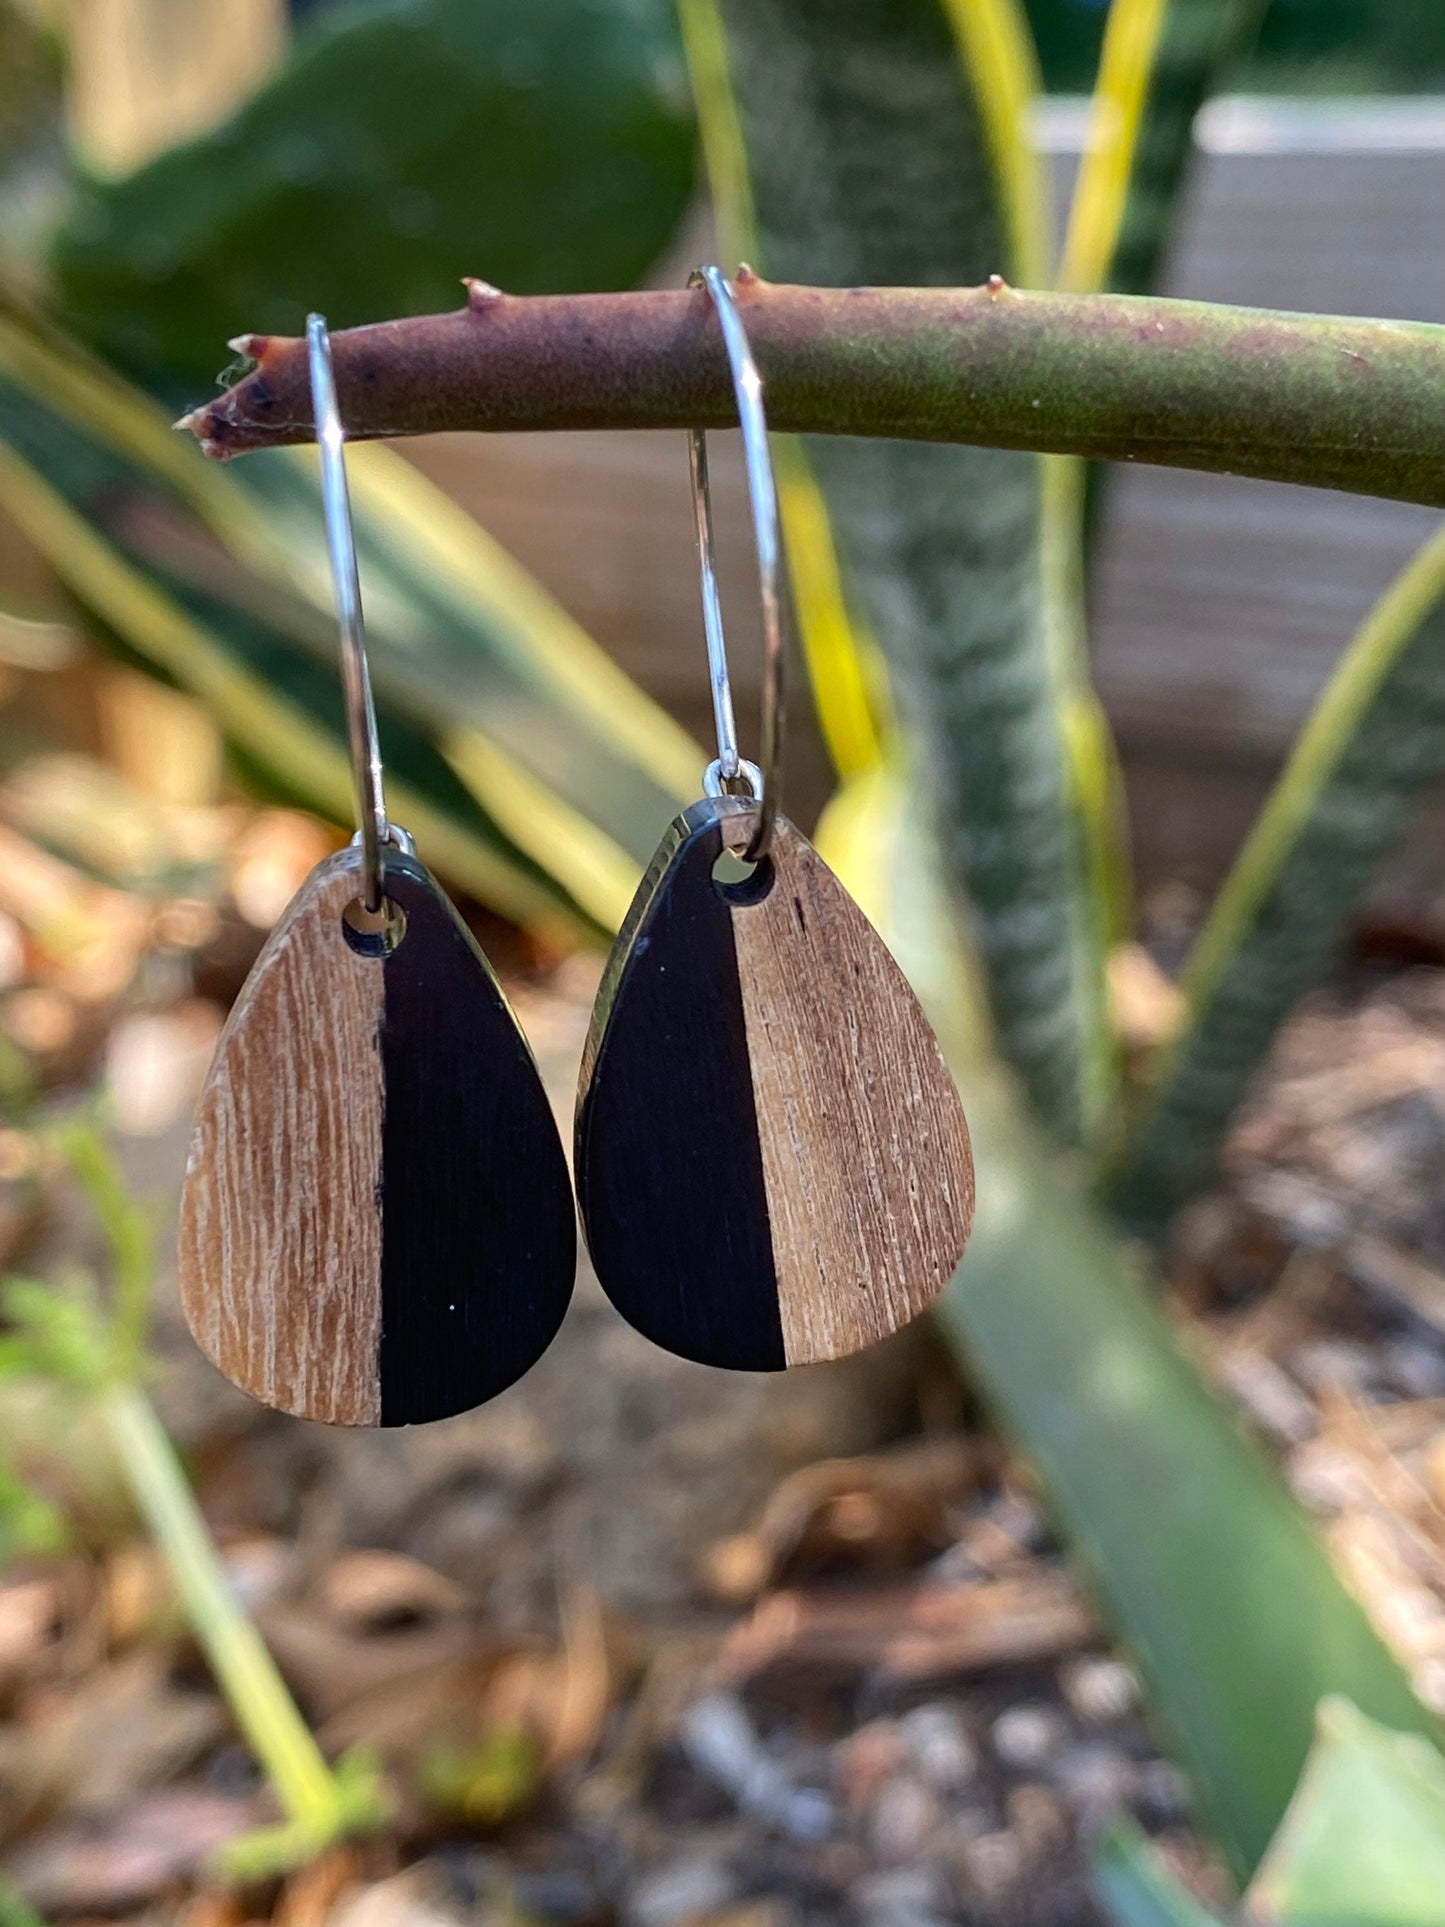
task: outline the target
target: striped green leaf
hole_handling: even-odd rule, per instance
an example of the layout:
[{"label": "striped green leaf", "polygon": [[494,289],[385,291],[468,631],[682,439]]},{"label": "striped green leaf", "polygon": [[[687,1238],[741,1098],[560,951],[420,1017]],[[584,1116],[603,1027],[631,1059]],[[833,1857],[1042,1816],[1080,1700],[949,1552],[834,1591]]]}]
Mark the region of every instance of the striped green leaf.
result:
[{"label": "striped green leaf", "polygon": [[[365,445],[350,451],[353,510],[364,579],[375,684],[391,710],[430,734],[445,760],[517,846],[528,851],[604,929],[619,923],[664,823],[697,791],[705,756],[510,556],[420,473],[382,446]],[[295,623],[292,633],[332,676],[336,657],[330,582],[321,541],[314,461],[281,455],[239,464],[236,477],[258,504],[322,622]]]},{"label": "striped green leaf", "polygon": [[1265,9],[1265,0],[1114,0],[1109,10],[1087,145],[1073,199],[1058,282],[1069,291],[1149,292],[1155,288],[1173,232],[1194,149],[1193,126],[1199,108],[1254,43]]},{"label": "striped green leaf", "polygon": [[[1223,1136],[1276,1032],[1301,994],[1321,979],[1374,868],[1404,828],[1415,799],[1445,759],[1445,701],[1439,693],[1445,650],[1445,548],[1437,543],[1420,556],[1367,622],[1322,700],[1212,911],[1185,973],[1186,1022],[1155,1068],[1153,1086],[1117,1175],[1115,1198],[1132,1223],[1153,1228],[1212,1176]],[[1107,24],[1091,137],[1072,206],[1060,282],[1069,289],[1146,291],[1157,278],[1192,155],[1192,125],[1199,106],[1257,35],[1263,9],[1258,0],[1114,0]]]},{"label": "striped green leaf", "polygon": [[[6,437],[0,434],[0,507],[47,559],[103,638],[130,658],[205,704],[238,757],[271,790],[342,822],[349,815],[353,788],[340,718],[322,713],[326,706],[315,689],[285,688],[218,624],[210,625],[123,556]],[[411,744],[402,769],[394,768],[389,798],[398,818],[424,840],[433,861],[463,887],[524,921],[583,921],[544,875],[533,873],[505,844],[458,784],[448,796],[441,771]]]},{"label": "striped green leaf", "polygon": [[[896,727],[883,660],[858,610],[848,605],[828,513],[802,441],[795,437],[773,436],[773,454],[794,616],[821,733],[837,774],[845,780],[874,766],[884,758]],[[728,261],[757,260],[760,255],[748,162],[729,73],[727,44],[714,0],[677,0],[722,256]]]},{"label": "striped green leaf", "polygon": [[[1195,150],[1193,132],[1197,112],[1231,67],[1252,46],[1264,14],[1266,0],[1113,0],[1109,8],[1085,151],[1072,195],[1057,283],[1068,292],[1150,292],[1158,282],[1175,232]],[[1100,517],[1107,468],[1094,463],[1058,487],[1057,544],[1071,546],[1084,563]],[[1124,888],[1112,892],[1123,907]]]},{"label": "striped green leaf", "polygon": [[[1247,50],[1263,17],[1264,0],[1111,0],[1086,145],[1072,198],[1056,285],[1071,292],[1153,289],[1175,229],[1192,156],[1194,116],[1232,62]],[[1076,702],[1076,795],[1106,943],[1127,935],[1133,919],[1123,784],[1112,737],[1097,706],[1082,698]],[[1104,469],[1053,457],[1045,493],[1045,554],[1050,606],[1073,651],[1082,659],[1087,646],[1082,627],[1090,533],[1097,522]]]},{"label": "striped green leaf", "polygon": [[[1104,1073],[1099,921],[1075,817],[1069,714],[1084,699],[1078,655],[1047,618],[1041,557],[1041,464],[1029,455],[820,437],[806,450],[832,519],[846,593],[889,659],[903,715],[923,747],[951,870],[975,917],[1001,1040],[1043,1119],[1065,1141],[1083,1138],[1102,1103]],[[1037,283],[1045,262],[1043,193],[1022,129],[1032,82],[1029,52],[1012,0],[686,0],[684,12],[705,141],[715,188],[755,251],[755,266],[776,279],[826,285],[978,283],[996,271]]]},{"label": "striped green leaf", "polygon": [[970,1249],[940,1304],[941,1327],[1035,1468],[1088,1586],[1142,1674],[1159,1732],[1194,1781],[1202,1817],[1241,1878],[1259,1863],[1290,1803],[1310,1748],[1317,1705],[1337,1692],[1388,1725],[1438,1738],[1438,1725],[1415,1698],[1269,1461],[1236,1424],[1180,1347],[1129,1250],[1050,1159],[986,1043],[971,964],[948,917],[927,844],[898,787],[876,778],[824,819],[819,844],[898,957],[930,1015],[960,1085],[974,1142],[978,1206]]},{"label": "striped green leaf", "polygon": [[1154,1227],[1211,1178],[1227,1129],[1278,1030],[1301,995],[1323,978],[1377,865],[1401,836],[1424,789],[1445,770],[1445,537],[1442,533],[1419,554],[1369,616],[1334,674],[1209,914],[1184,970],[1185,1018],[1178,1034],[1164,1049],[1117,1180],[1116,1199],[1130,1221]]},{"label": "striped green leaf", "polygon": [[[704,757],[517,565],[441,493],[387,449],[352,450],[354,503],[384,744],[394,781],[411,790],[432,827],[427,851],[438,867],[519,921],[562,920],[601,934],[618,923],[661,824],[694,792]],[[0,314],[0,431],[16,461],[9,479],[36,539],[111,640],[208,701],[246,764],[272,784],[345,822],[351,810],[349,788],[310,780],[343,744],[329,583],[309,457],[283,455],[223,473],[174,436],[152,404],[44,325],[13,312]],[[136,613],[140,591],[163,599],[168,650],[163,661]],[[301,720],[328,755],[289,757]],[[87,528],[94,539],[83,581],[66,556]],[[268,698],[292,720],[270,732],[263,719]]]}]

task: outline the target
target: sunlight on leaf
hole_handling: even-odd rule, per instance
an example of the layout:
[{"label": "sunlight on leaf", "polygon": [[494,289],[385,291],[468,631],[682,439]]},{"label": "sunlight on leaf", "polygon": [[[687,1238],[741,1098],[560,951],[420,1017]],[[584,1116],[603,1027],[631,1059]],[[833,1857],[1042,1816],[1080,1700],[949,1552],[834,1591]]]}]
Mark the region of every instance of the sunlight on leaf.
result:
[{"label": "sunlight on leaf", "polygon": [[1333,1698],[1321,1705],[1316,1740],[1297,1793],[1247,1896],[1252,1918],[1269,1927],[1435,1927],[1445,1918],[1445,1757],[1423,1738],[1391,1730],[1371,1720],[1345,1699]]}]

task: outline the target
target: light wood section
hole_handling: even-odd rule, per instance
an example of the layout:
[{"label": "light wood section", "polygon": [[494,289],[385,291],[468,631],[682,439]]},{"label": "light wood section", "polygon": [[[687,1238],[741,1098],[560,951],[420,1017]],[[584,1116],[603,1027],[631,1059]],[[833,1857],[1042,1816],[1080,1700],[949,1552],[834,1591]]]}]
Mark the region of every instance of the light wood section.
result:
[{"label": "light wood section", "polygon": [[[771,853],[772,885],[759,902],[737,902],[732,921],[786,1357],[789,1366],[839,1357],[874,1343],[914,1319],[937,1295],[961,1259],[973,1216],[974,1174],[967,1127],[956,1090],[930,1026],[896,963],[852,899],[806,840],[786,819],[778,819]],[[751,813],[722,819],[729,848],[745,849],[754,820]]]},{"label": "light wood section", "polygon": [[382,1069],[378,1040],[383,1010],[384,964],[354,953],[341,931],[342,912],[360,894],[360,856],[349,848],[317,866],[272,934],[227,1023],[198,1106],[181,1208],[179,1263],[183,1306],[196,1339],[219,1369],[251,1395],[286,1412],[332,1423],[370,1425],[380,1422]]}]

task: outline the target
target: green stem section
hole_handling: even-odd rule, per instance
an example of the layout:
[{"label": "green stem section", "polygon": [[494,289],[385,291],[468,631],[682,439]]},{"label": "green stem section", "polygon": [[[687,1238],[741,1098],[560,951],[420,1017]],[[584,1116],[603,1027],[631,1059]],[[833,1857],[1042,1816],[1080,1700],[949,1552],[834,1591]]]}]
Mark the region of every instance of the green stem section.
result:
[{"label": "green stem section", "polygon": [[302,1719],[261,1637],[235,1600],[173,1448],[151,1404],[139,1389],[123,1382],[104,1392],[101,1408],[138,1507],[166,1559],[189,1622],[241,1730],[294,1827],[318,1842],[334,1834],[344,1802],[334,1776]]},{"label": "green stem section", "polygon": [[[997,278],[981,288],[825,288],[773,285],[739,272],[739,302],[767,388],[774,430],[968,443],[1238,474],[1445,506],[1445,326],[1298,315],[1142,297],[1013,291]],[[333,342],[343,414],[352,438],[383,438],[437,431],[724,426],[735,419],[729,375],[710,302],[694,291],[512,298],[475,283],[466,309],[341,332]],[[259,365],[232,388],[185,419],[215,457],[313,438],[304,342],[252,335],[241,344]]]},{"label": "green stem section", "polygon": [[83,1186],[109,1245],[113,1286],[113,1308],[110,1323],[110,1366],[120,1377],[134,1378],[143,1368],[154,1278],[154,1243],[149,1213],[130,1198],[105,1138],[93,1124],[70,1122],[58,1134],[69,1164]]}]

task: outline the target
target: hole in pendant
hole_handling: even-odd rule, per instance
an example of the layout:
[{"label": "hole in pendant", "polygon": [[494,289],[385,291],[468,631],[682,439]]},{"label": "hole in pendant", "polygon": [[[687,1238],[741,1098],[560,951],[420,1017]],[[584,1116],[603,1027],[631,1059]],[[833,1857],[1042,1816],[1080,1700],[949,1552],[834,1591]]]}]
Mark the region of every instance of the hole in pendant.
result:
[{"label": "hole in pendant", "polygon": [[755,862],[748,862],[734,852],[724,849],[713,864],[712,877],[715,889],[724,900],[735,905],[759,904],[769,893],[773,882],[773,866],[767,857]]},{"label": "hole in pendant", "polygon": [[359,897],[348,904],[342,914],[342,932],[349,946],[359,955],[370,958],[384,957],[395,951],[403,940],[406,930],[406,917],[400,907],[387,898],[377,911],[369,911]]}]

